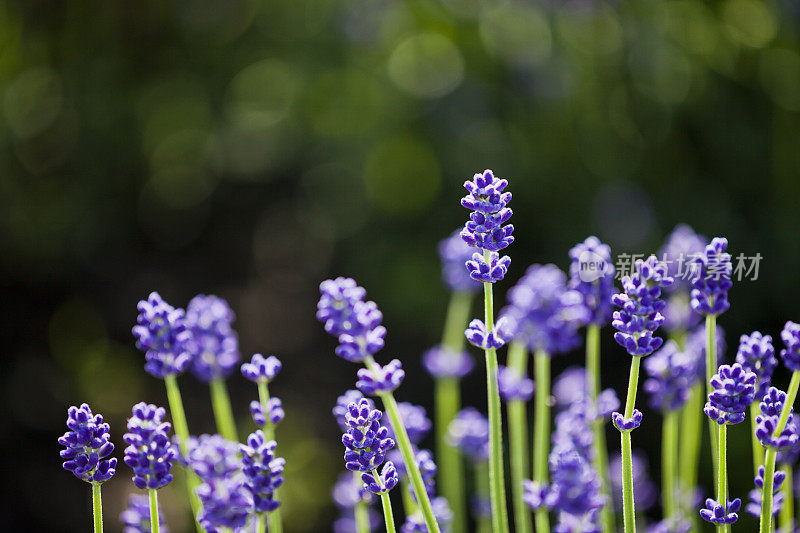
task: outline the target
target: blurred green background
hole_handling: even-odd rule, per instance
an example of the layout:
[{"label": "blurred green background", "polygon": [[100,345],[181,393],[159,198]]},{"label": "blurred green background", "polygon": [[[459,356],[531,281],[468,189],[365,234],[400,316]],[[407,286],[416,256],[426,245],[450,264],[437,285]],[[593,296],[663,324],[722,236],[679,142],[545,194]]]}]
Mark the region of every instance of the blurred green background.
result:
[{"label": "blurred green background", "polygon": [[[120,457],[125,420],[134,401],[166,402],[162,384],[144,373],[130,334],[138,301],[154,289],[178,307],[200,292],[225,296],[235,310],[243,354],[274,353],[285,361],[273,392],[284,399],[288,417],[279,430],[280,450],[288,458],[285,503],[288,531],[327,531],[335,512],[329,501],[329,486],[342,467],[338,430],[328,411],[338,394],[354,385],[355,367],[332,356],[333,343],[314,320],[318,281],[334,274],[354,276],[383,309],[389,333],[382,360],[399,355],[409,372],[399,397],[431,406],[430,381],[420,370],[419,353],[438,341],[447,297],[440,282],[436,243],[464,222],[461,182],[488,166],[511,181],[517,240],[509,251],[514,261],[501,295],[532,261],[567,266],[567,249],[591,233],[610,243],[615,252],[653,252],[678,221],[708,236],[726,235],[732,252],[764,256],[758,281],[741,282],[731,292],[733,307],[721,320],[730,342],[757,328],[776,337],[785,319],[797,319],[800,209],[800,56],[798,0],[683,0],[480,2],[476,0],[239,0],[107,1],[4,0],[0,5],[0,318],[5,488],[4,526],[20,531],[77,531],[89,528],[89,488],[60,468],[57,443],[69,405],[87,401],[111,422]],[[191,429],[213,431],[207,389],[188,375],[181,379]],[[114,532],[131,483],[125,465],[104,488],[107,530]],[[622,393],[628,360],[605,332],[605,381]],[[246,408],[256,389],[236,375],[229,384],[242,431],[251,430]],[[173,532],[187,524],[176,488],[161,496]],[[749,440],[744,427],[731,430],[731,464],[749,460]],[[657,480],[658,431],[637,433]],[[465,382],[466,402],[483,405],[481,370]],[[742,497],[752,487],[748,469],[732,473],[732,489]],[[557,359],[555,369],[580,362],[579,352]]]}]

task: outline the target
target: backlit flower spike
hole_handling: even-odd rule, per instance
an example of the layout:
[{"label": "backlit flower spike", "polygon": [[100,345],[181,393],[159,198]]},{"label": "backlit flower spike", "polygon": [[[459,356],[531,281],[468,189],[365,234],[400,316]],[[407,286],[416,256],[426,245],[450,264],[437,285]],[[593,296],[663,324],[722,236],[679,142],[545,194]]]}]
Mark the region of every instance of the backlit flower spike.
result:
[{"label": "backlit flower spike", "polygon": [[772,375],[778,363],[776,358],[771,335],[762,335],[759,331],[755,331],[750,335],[741,335],[740,342],[736,358],[736,362],[742,365],[745,370],[755,373],[757,377],[756,400],[763,398],[770,386]]},{"label": "backlit flower spike", "polygon": [[275,491],[282,485],[284,480],[283,476],[285,461],[282,457],[275,457],[276,442],[272,440],[267,440],[262,430],[258,430],[248,436],[247,444],[242,444],[238,447],[242,455],[243,467],[243,472],[246,478],[245,486],[251,492],[255,512],[260,514],[272,512],[280,506],[280,502],[275,499]]},{"label": "backlit flower spike", "polygon": [[470,261],[476,249],[465,243],[461,236],[461,230],[457,230],[439,243],[438,250],[442,264],[442,278],[445,284],[451,291],[458,292],[476,292],[482,288],[480,284],[470,277],[469,272],[464,268],[467,261]]},{"label": "backlit flower spike", "polygon": [[[123,526],[123,533],[151,533],[150,501],[148,496],[143,494],[130,494],[128,498],[128,507],[120,513],[119,519]],[[159,518],[159,533],[170,533],[163,519],[163,512],[159,506],[158,510]]]},{"label": "backlit flower spike", "polygon": [[718,315],[728,310],[730,306],[728,299],[728,292],[732,285],[731,277],[732,273],[731,255],[727,252],[728,240],[717,236],[706,247],[704,253],[699,255],[695,260],[696,270],[692,279],[691,306],[695,312],[705,315]]},{"label": "backlit flower spike", "polygon": [[125,450],[124,462],[134,471],[133,482],[138,489],[158,489],[168,484],[173,478],[171,471],[177,455],[177,450],[170,440],[169,433],[171,429],[171,424],[163,420],[166,414],[165,408],[141,402],[132,407],[132,416],[127,422],[128,431],[123,438],[128,445]]},{"label": "backlit flower spike", "polygon": [[342,442],[345,447],[345,465],[348,470],[371,474],[370,476],[362,476],[362,480],[365,484],[364,488],[376,494],[387,492],[397,484],[398,476],[395,467],[391,462],[386,463],[379,476],[374,476],[377,469],[384,463],[386,454],[395,444],[394,440],[390,437],[388,429],[380,424],[383,413],[379,410],[373,408],[367,399],[363,398],[350,404],[345,415],[345,422],[347,429],[343,435]]},{"label": "backlit flower spike", "polygon": [[162,379],[168,375],[175,375],[183,373],[191,363],[191,356],[186,349],[186,344],[190,336],[185,323],[185,313],[183,309],[177,309],[165,302],[157,292],[151,292],[147,299],[139,302],[137,306],[139,313],[137,317],[137,324],[132,329],[137,348],[146,353],[145,371],[155,377]]},{"label": "backlit flower spike", "polygon": [[489,457],[489,426],[487,418],[476,409],[468,407],[461,410],[453,420],[448,427],[447,438],[449,445],[458,448],[472,463],[481,463],[487,461]]},{"label": "backlit flower spike", "polygon": [[706,415],[719,424],[737,424],[744,420],[746,410],[754,400],[755,392],[756,375],[746,370],[738,363],[731,366],[727,365],[720,366],[717,373],[711,378],[710,383],[713,389],[704,408]]},{"label": "backlit flower spike", "polygon": [[461,379],[471,372],[474,367],[474,359],[466,352],[455,352],[442,346],[429,349],[422,355],[422,363],[427,372],[434,378],[452,378]]},{"label": "backlit flower spike", "polygon": [[634,274],[622,278],[623,293],[616,294],[611,301],[621,309],[614,311],[612,325],[617,331],[614,336],[615,340],[633,356],[642,356],[651,354],[662,345],[663,339],[652,335],[664,321],[664,317],[660,312],[666,304],[661,298],[662,289],[673,284],[673,279],[667,275],[666,265],[658,261],[655,255],[651,255],[647,260],[636,260]]},{"label": "backlit flower spike", "polygon": [[282,362],[276,357],[271,355],[265,358],[262,354],[256,352],[252,357],[250,362],[246,362],[241,365],[241,372],[244,377],[249,380],[256,383],[260,382],[269,383],[275,378],[282,368]]},{"label": "backlit flower spike", "polygon": [[476,173],[471,181],[465,181],[464,186],[468,193],[461,201],[462,206],[472,211],[470,218],[461,232],[461,237],[467,245],[492,252],[496,252],[505,248],[513,242],[513,225],[504,225],[510,218],[513,212],[507,206],[512,197],[511,192],[503,192],[508,184],[508,180],[496,178],[490,169],[480,173]]},{"label": "backlit flower spike", "polygon": [[382,367],[376,364],[374,369],[366,368],[359,369],[357,373],[359,379],[355,385],[364,395],[374,396],[380,393],[386,393],[391,392],[398,388],[405,376],[401,363],[398,359],[394,359],[386,365]]},{"label": "backlit flower spike", "polygon": [[240,359],[237,335],[232,326],[235,316],[226,301],[214,295],[196,295],[189,303],[187,307],[185,321],[190,334],[187,349],[192,358],[191,371],[197,379],[207,382],[217,379],[225,379],[234,371]]},{"label": "backlit flower spike", "polygon": [[705,508],[700,510],[700,514],[703,519],[709,522],[717,524],[734,524],[738,519],[738,512],[741,506],[741,500],[738,498],[727,502],[727,506],[720,505],[718,501],[708,497],[705,502]]},{"label": "backlit flower spike", "polygon": [[785,346],[780,353],[781,358],[788,369],[792,371],[800,371],[800,324],[791,321],[787,321],[781,333],[781,338]]},{"label": "backlit flower spike", "polygon": [[669,341],[643,362],[649,377],[644,383],[644,390],[650,394],[650,405],[655,409],[663,411],[673,411],[681,408],[688,399],[690,388],[696,378],[696,365],[694,360],[680,351],[677,344],[673,341]]},{"label": "backlit flower spike", "polygon": [[498,370],[498,381],[501,399],[505,401],[522,401],[527,402],[532,398],[535,390],[535,385],[533,380],[519,374],[516,370],[501,365]]},{"label": "backlit flower spike", "polygon": [[786,425],[778,436],[774,435],[778,425],[780,416],[786,401],[786,395],[783,391],[771,386],[759,405],[760,414],[756,416],[755,436],[763,446],[769,446],[781,450],[788,450],[798,445],[798,436],[793,414],[790,413]]},{"label": "backlit flower spike", "polygon": [[610,321],[612,312],[612,297],[616,291],[614,284],[615,270],[611,255],[611,250],[609,246],[603,243],[595,236],[590,236],[582,242],[575,245],[568,253],[571,260],[569,288],[577,291],[582,295],[583,303],[590,315],[589,322],[601,326],[606,324]]},{"label": "backlit flower spike", "polygon": [[90,483],[97,484],[105,482],[115,474],[117,458],[107,458],[114,451],[114,446],[110,439],[110,428],[108,423],[103,422],[103,417],[99,414],[93,414],[88,404],[84,403],[79,407],[71,406],[68,411],[67,426],[69,430],[58,439],[58,443],[65,447],[60,453],[61,458],[66,459],[62,466],[71,472],[78,478]]}]

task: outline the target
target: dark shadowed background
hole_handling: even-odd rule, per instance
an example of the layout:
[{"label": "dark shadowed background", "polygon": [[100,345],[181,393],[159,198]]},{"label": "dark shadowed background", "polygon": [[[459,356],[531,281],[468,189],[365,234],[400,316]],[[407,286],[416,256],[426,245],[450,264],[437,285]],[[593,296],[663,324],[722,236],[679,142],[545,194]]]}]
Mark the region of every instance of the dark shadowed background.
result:
[{"label": "dark shadowed background", "polygon": [[[135,401],[167,404],[162,384],[145,373],[130,333],[138,301],[154,289],[178,307],[200,292],[226,297],[235,311],[243,357],[256,351],[279,355],[285,366],[272,391],[283,399],[288,414],[277,435],[288,464],[283,498],[288,531],[327,531],[334,516],[329,487],[342,467],[340,437],[329,411],[337,395],[354,385],[356,367],[332,355],[333,343],[314,319],[318,282],[333,275],[354,276],[381,307],[389,333],[380,361],[400,356],[409,374],[398,397],[431,407],[430,379],[420,370],[419,354],[438,341],[448,295],[440,282],[436,242],[464,223],[461,182],[487,167],[510,179],[517,240],[508,251],[514,261],[497,299],[533,262],[553,262],[565,269],[568,248],[591,233],[610,243],[615,253],[650,253],[677,222],[687,222],[705,236],[727,235],[732,254],[763,255],[758,281],[738,282],[731,293],[732,309],[720,319],[735,353],[736,338],[757,328],[776,337],[786,319],[797,319],[800,209],[800,50],[797,0],[679,0],[486,2],[446,0],[209,0],[66,2],[55,0],[0,1],[0,387],[3,410],[4,529],[24,531],[82,531],[90,527],[89,487],[61,469],[56,438],[63,432],[67,406],[85,401],[108,417],[121,458],[124,423]],[[192,432],[214,431],[207,388],[188,375],[180,379]],[[107,530],[114,531],[131,485],[129,469],[121,463],[116,477],[104,486]],[[604,331],[604,383],[623,393],[629,359]],[[246,408],[256,389],[237,375],[229,383],[241,431],[253,429]],[[652,431],[637,431],[634,444],[648,449],[652,475],[658,480],[659,418],[651,412]],[[189,525],[179,506],[183,493],[170,486],[161,493],[169,525],[177,532]],[[731,429],[730,465],[750,459],[746,427]],[[481,407],[485,404],[482,365],[465,383],[465,401]],[[731,487],[741,497],[751,488],[750,468],[732,469]],[[557,358],[554,371],[582,361],[578,352]]]}]

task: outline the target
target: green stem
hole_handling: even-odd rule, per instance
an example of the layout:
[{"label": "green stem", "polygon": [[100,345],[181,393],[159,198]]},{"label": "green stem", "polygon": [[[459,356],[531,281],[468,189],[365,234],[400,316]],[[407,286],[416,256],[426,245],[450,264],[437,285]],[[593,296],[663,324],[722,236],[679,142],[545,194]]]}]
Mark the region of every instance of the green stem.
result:
[{"label": "green stem", "polygon": [[689,519],[692,526],[690,532],[696,532],[699,526],[696,512],[692,506],[691,497],[685,496],[692,492],[697,484],[697,477],[698,463],[701,446],[702,404],[704,387],[701,381],[691,387],[686,403],[681,410],[680,453],[679,461],[681,501],[684,515]]},{"label": "green stem", "polygon": [[[718,450],[717,485],[716,490],[718,503],[724,507],[727,513],[727,438],[727,424],[718,424]],[[724,533],[730,530],[729,524],[717,524],[717,532]]]},{"label": "green stem", "polygon": [[[461,399],[459,380],[455,378],[440,378],[435,381],[435,423],[440,486],[443,494],[449,503],[453,514],[453,519],[451,527],[454,531],[467,531],[464,462],[457,448],[452,447],[447,441],[447,432],[449,425],[460,409]],[[465,344],[464,330],[469,318],[473,297],[472,293],[459,291],[452,294],[448,307],[443,331],[442,346],[455,354],[459,354],[464,350]]]},{"label": "green stem", "polygon": [[756,419],[760,412],[759,406],[759,402],[756,401],[750,405],[751,433],[752,451],[754,471],[754,475],[758,475],[758,467],[764,464],[764,448],[758,439],[755,434],[756,426],[757,426]]},{"label": "green stem", "polygon": [[785,480],[782,485],[783,499],[783,504],[780,513],[780,529],[781,533],[793,533],[794,529],[794,514],[793,510],[794,506],[793,483],[793,469],[791,464],[783,464],[780,468],[785,474]]},{"label": "green stem", "polygon": [[[765,468],[764,485],[762,491],[762,500],[760,524],[760,533],[771,533],[772,529],[772,497],[776,455],[776,449],[768,446],[765,455]],[[787,423],[800,386],[800,371],[794,371],[789,386],[787,393],[786,401],[784,405],[777,425],[773,434],[775,437],[779,436],[784,429]],[[791,480],[784,481],[791,483]]]},{"label": "green stem", "polygon": [[[601,492],[607,503],[601,508],[601,521],[603,533],[614,533],[616,529],[610,487],[610,481],[608,473],[608,460],[606,440],[603,420],[599,419],[592,424],[594,453],[594,465],[601,483]],[[587,327],[586,336],[586,355],[587,383],[591,399],[594,403],[601,390],[600,361],[600,329],[598,325],[592,323]]]},{"label": "green stem", "polygon": [[672,520],[678,517],[677,509],[675,505],[676,489],[675,485],[678,447],[678,411],[670,411],[665,414],[663,423],[662,442],[662,487],[663,509],[663,518]]},{"label": "green stem", "polygon": [[[716,350],[716,315],[707,315],[705,325],[707,337],[706,348],[706,395],[710,395],[713,390],[713,385],[709,382],[718,369],[718,360]],[[708,424],[711,447],[712,458],[718,457],[718,431],[716,427],[718,425],[714,419],[708,417]],[[717,462],[712,461],[715,479],[718,477],[717,468]]]},{"label": "green stem", "polygon": [[[498,383],[497,379],[498,367],[496,348],[485,349],[488,415],[490,431],[490,439],[489,446],[490,450],[489,477],[493,527],[494,533],[505,533],[509,531],[506,503],[503,455],[502,432],[502,417]],[[494,328],[493,299],[492,283],[484,282],[484,291],[485,324],[487,332],[491,332]],[[484,257],[487,263],[489,262],[488,251],[484,251]]]},{"label": "green stem", "polygon": [[[356,505],[354,511],[355,515],[356,533],[370,533],[369,512],[367,502],[360,498]],[[361,476],[359,472],[354,472],[353,475],[354,479],[354,483],[357,487],[361,487]]]},{"label": "green stem", "polygon": [[101,483],[92,483],[93,516],[94,529],[94,533],[102,533],[103,531],[102,502],[101,491]]},{"label": "green stem", "polygon": [[159,533],[159,521],[158,504],[157,493],[156,489],[149,489],[150,520],[151,526],[151,533]]},{"label": "green stem", "polygon": [[[488,500],[489,496],[488,471],[488,462],[482,462],[475,465],[475,496],[480,500]],[[477,533],[492,533],[491,520],[485,515],[476,516],[475,517]]]},{"label": "green stem", "polygon": [[[281,510],[279,506],[278,508],[267,514],[266,518],[269,524],[269,533],[282,533],[282,525]],[[257,385],[260,403],[265,414],[267,414],[267,406],[270,398],[267,381],[259,381]],[[275,441],[275,427],[267,417],[266,422],[262,428],[267,441]],[[274,493],[275,500],[279,500],[277,488]]]},{"label": "green stem", "polygon": [[[533,462],[533,472],[534,480],[542,484],[549,484],[547,459],[549,454],[550,434],[550,356],[542,350],[537,350],[534,355],[534,372],[536,385],[535,398],[535,416]],[[550,529],[549,518],[547,508],[542,505],[535,513],[535,523],[537,533],[548,533]]]},{"label": "green stem", "polygon": [[220,434],[226,439],[234,442],[238,442],[238,437],[226,384],[224,380],[220,378],[216,378],[209,382],[213,410],[217,428]]},{"label": "green stem", "polygon": [[408,480],[404,478],[401,482],[402,494],[402,502],[405,514],[407,517],[413,515],[417,510],[417,505],[413,498],[411,494],[410,487]]},{"label": "green stem", "polygon": [[[514,514],[515,531],[519,533],[530,533],[532,529],[530,510],[523,499],[523,480],[529,476],[528,457],[528,430],[527,423],[526,402],[519,400],[507,401],[509,440],[510,468]],[[510,346],[508,353],[508,367],[522,376],[526,376],[528,354],[524,345],[518,342],[514,342]]]},{"label": "green stem", "polygon": [[[428,529],[429,533],[439,533],[440,529],[434,516],[429,498],[425,488],[419,468],[415,460],[414,453],[405,427],[400,416],[396,400],[390,392],[380,392],[379,395],[389,416],[391,424],[415,493]],[[367,364],[373,367],[377,366],[375,362],[367,359]]]},{"label": "green stem", "polygon": [[[625,533],[634,533],[636,529],[634,501],[631,438],[630,431],[621,431],[622,476],[623,492],[623,509],[624,527]],[[641,361],[641,357],[633,356],[631,363],[628,388],[624,416],[626,418],[631,418],[633,414],[638,386],[639,370]]]},{"label": "green stem", "polygon": [[[395,527],[391,502],[388,491],[383,491],[380,495],[385,523],[386,531],[388,533],[395,533]],[[372,474],[376,480],[380,483],[380,476],[376,469],[372,469]]]},{"label": "green stem", "polygon": [[[164,379],[174,431],[178,438],[181,454],[185,457],[187,451],[186,446],[186,441],[189,436],[189,432],[184,409],[180,392],[175,375],[167,375]],[[195,473],[190,468],[184,468],[186,484],[189,495],[189,499],[197,532],[202,533],[204,530],[198,521],[202,506],[195,490],[199,486],[200,481]]]}]

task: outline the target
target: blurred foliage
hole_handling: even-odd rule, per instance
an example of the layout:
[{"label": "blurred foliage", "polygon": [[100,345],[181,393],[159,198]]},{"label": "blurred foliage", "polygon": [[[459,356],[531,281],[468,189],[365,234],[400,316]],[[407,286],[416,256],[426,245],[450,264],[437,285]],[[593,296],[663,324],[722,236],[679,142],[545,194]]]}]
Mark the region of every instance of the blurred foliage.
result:
[{"label": "blurred foliage", "polygon": [[[4,303],[0,321],[4,350],[2,382],[12,419],[7,435],[25,446],[16,462],[37,464],[16,494],[10,523],[32,530],[77,530],[85,523],[85,500],[77,481],[58,469],[54,439],[62,430],[64,408],[87,399],[108,416],[120,438],[129,404],[142,399],[164,403],[163,389],[143,372],[129,334],[137,301],[154,288],[178,306],[198,292],[215,292],[229,299],[237,313],[243,351],[275,352],[287,361],[276,391],[289,407],[282,448],[289,457],[286,506],[295,531],[326,531],[332,515],[326,492],[339,467],[338,440],[326,408],[342,390],[352,386],[354,369],[335,358],[313,318],[317,282],[331,274],[355,275],[384,310],[389,333],[386,355],[401,355],[411,370],[404,396],[430,407],[427,378],[420,376],[416,354],[437,341],[447,296],[439,282],[435,243],[463,222],[460,182],[486,166],[512,181],[517,241],[511,250],[513,280],[533,261],[566,263],[566,250],[592,232],[621,252],[651,252],[676,222],[685,221],[706,235],[727,235],[734,253],[764,255],[760,279],[734,288],[732,310],[722,320],[731,340],[758,327],[775,335],[785,319],[794,317],[800,292],[790,265],[800,262],[796,238],[800,192],[800,49],[797,0],[680,0],[479,2],[475,0],[204,0],[71,2],[6,0],[0,4],[0,269]],[[206,389],[184,377],[190,421],[196,431],[211,431]],[[124,466],[108,490],[107,521],[111,529],[128,488]],[[233,397],[242,418],[253,391],[237,377]],[[615,384],[617,366],[628,362],[616,354],[606,357],[609,383]],[[174,525],[180,518],[175,495],[164,499]],[[480,398],[480,375],[467,381],[469,397]],[[19,476],[16,464],[3,475]]]}]

